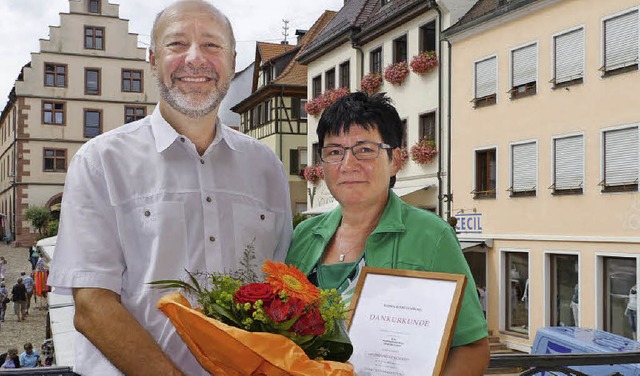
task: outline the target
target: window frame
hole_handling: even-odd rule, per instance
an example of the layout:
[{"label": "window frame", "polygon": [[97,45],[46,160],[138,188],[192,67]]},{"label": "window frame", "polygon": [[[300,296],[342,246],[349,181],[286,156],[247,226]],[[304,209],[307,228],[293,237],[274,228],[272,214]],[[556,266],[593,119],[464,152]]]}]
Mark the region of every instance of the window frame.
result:
[{"label": "window frame", "polygon": [[[474,178],[474,188],[472,192],[474,199],[495,199],[497,196],[498,168],[498,149],[496,145],[486,147],[474,150],[474,160],[473,164]],[[495,185],[494,190],[478,190],[481,177],[483,180],[483,185],[490,186],[490,152],[493,151],[495,163],[494,175]],[[486,154],[485,158],[487,170],[484,176],[480,177],[480,161],[479,154]]]},{"label": "window frame", "polygon": [[[66,173],[68,165],[67,164],[67,149],[46,147],[43,147],[42,157],[43,156],[42,172],[50,172],[57,173],[61,172]],[[53,159],[53,169],[46,169],[46,163],[47,159]],[[64,164],[64,169],[61,170],[57,168],[58,160],[62,160]],[[47,157],[46,155],[47,151],[53,151],[54,155]],[[61,157],[55,154],[60,151],[64,152],[64,156]]]},{"label": "window frame", "polygon": [[339,87],[341,88],[345,88],[350,89],[350,60],[346,60],[340,64],[338,69],[339,71]]},{"label": "window frame", "polygon": [[[433,51],[438,52],[437,23],[437,18],[423,24],[419,28],[419,53],[427,51]],[[434,30],[433,31],[433,50],[429,50],[429,30]],[[433,29],[431,29],[429,26],[433,24]]]},{"label": "window frame", "polygon": [[[84,28],[84,32],[83,37],[84,41],[83,46],[84,44],[84,49],[103,51],[105,50],[106,42],[106,28],[101,26],[97,26],[85,25]],[[88,36],[92,38],[91,46],[88,46],[87,41]],[[100,39],[102,44],[100,49],[97,46],[97,40]],[[97,38],[96,31],[102,31],[102,36]],[[92,35],[87,35],[87,31],[92,30]]]},{"label": "window frame", "polygon": [[[584,133],[580,132],[581,133],[575,133],[553,136],[551,140],[551,175],[550,180],[552,185],[548,188],[552,190],[551,195],[564,195],[583,194],[586,179],[585,172],[585,166],[586,146]],[[558,189],[556,186],[557,178],[557,164],[556,141],[563,139],[572,138],[575,137],[582,137],[582,147],[581,151],[582,155],[582,182],[579,186],[568,188],[562,188]]]},{"label": "window frame", "polygon": [[370,73],[377,73],[382,75],[383,71],[383,63],[384,65],[383,56],[383,48],[384,47],[380,46],[373,49],[369,52],[369,63]]},{"label": "window frame", "polygon": [[[57,101],[43,100],[41,106],[41,118],[42,124],[49,125],[62,126],[66,126],[66,102],[62,101]],[[45,122],[45,111],[46,113],[45,106],[46,104],[52,104],[51,112],[52,114],[51,119],[53,120],[50,122]],[[59,123],[55,122],[55,113],[62,113],[62,122]],[[55,107],[56,104],[62,104],[62,110],[56,110]]]},{"label": "window frame", "polygon": [[[500,280],[500,288],[504,293],[500,299],[500,320],[499,324],[502,331],[515,334],[517,336],[523,336],[529,339],[531,319],[530,309],[527,310],[527,321],[526,330],[515,330],[509,325],[512,321],[509,320],[510,316],[510,304],[512,299],[510,299],[511,287],[511,281],[514,276],[509,268],[510,264],[510,256],[517,254],[525,254],[527,258],[527,279],[532,275],[531,270],[532,259],[530,249],[504,248],[500,250],[500,264],[499,268]],[[521,298],[517,297],[516,302],[522,302]],[[525,286],[521,286],[520,289],[524,290]],[[530,296],[530,290],[527,295]]]},{"label": "window frame", "polygon": [[[538,41],[532,41],[511,49],[509,53],[509,85],[510,89],[508,92],[510,95],[510,99],[514,100],[538,94],[537,93],[539,78],[539,46]],[[535,53],[535,81],[532,81],[516,85],[514,81],[515,77],[514,54],[517,51],[530,47],[533,46]]]},{"label": "window frame", "polygon": [[[83,137],[86,138],[90,139],[98,136],[104,132],[103,127],[103,111],[102,109],[92,108],[84,108],[83,111]],[[99,131],[97,135],[93,136],[87,136],[87,113],[89,113],[90,112],[97,112],[99,115]]]},{"label": "window frame", "polygon": [[[144,70],[137,69],[121,68],[121,92],[134,93],[140,93],[144,92]],[[132,90],[134,86],[134,83],[139,80],[132,77],[134,73],[140,73],[140,79],[139,77],[140,85],[140,90],[138,91]],[[125,82],[129,82],[130,91],[125,89]],[[125,79],[125,73],[128,73],[130,77]]]},{"label": "window frame", "polygon": [[325,71],[325,90],[332,90],[336,88],[336,71],[335,67],[333,67]]},{"label": "window frame", "polygon": [[394,39],[392,43],[393,53],[393,63],[408,62],[408,36],[406,33]]},{"label": "window frame", "polygon": [[[552,76],[550,80],[553,89],[561,88],[581,84],[584,82],[586,66],[586,29],[584,25],[579,25],[568,29],[564,30],[554,34],[551,37],[551,52],[552,56],[551,63],[551,70]],[[582,30],[582,49],[581,53],[582,67],[582,71],[579,77],[572,78],[568,80],[560,82],[557,82],[557,68],[558,64],[557,51],[557,39],[572,33]]]},{"label": "window frame", "polygon": [[[580,282],[581,268],[581,256],[579,251],[571,251],[557,250],[544,250],[544,274],[545,280],[550,281],[545,285],[544,298],[545,305],[544,320],[545,326],[558,326],[553,323],[553,318],[557,319],[556,315],[552,310],[559,307],[556,301],[556,294],[557,290],[553,284],[557,284],[557,280],[553,278],[554,266],[557,265],[559,257],[566,257],[564,258],[575,257],[577,260],[577,278],[578,292],[583,288]],[[581,315],[578,311],[578,321],[573,325],[567,325],[570,326],[579,326]],[[580,307],[580,299],[578,302],[578,307]],[[573,312],[568,313],[573,317]]]},{"label": "window frame", "polygon": [[[508,190],[510,193],[509,197],[513,198],[520,197],[536,197],[539,189],[539,165],[538,167],[539,159],[539,146],[537,140],[526,140],[524,141],[514,142],[509,144],[509,174],[510,172],[509,180],[510,186]],[[513,191],[514,181],[514,147],[515,147],[532,143],[535,145],[535,183],[534,187],[531,189],[519,191]]]},{"label": "window frame", "polygon": [[[418,140],[426,139],[435,143],[436,143],[436,139],[438,131],[438,123],[437,110],[428,111],[424,112],[419,115],[418,124]],[[425,134],[426,128],[429,124],[425,124],[425,119],[428,117],[433,117],[433,139],[428,138]]]},{"label": "window frame", "polygon": [[[68,64],[45,62],[44,65],[44,81],[43,83],[45,87],[64,88],[68,87]],[[64,84],[61,86],[57,85],[57,77],[62,74],[64,77]],[[47,75],[53,74],[53,85],[47,85]],[[61,74],[57,73],[57,67],[64,67],[64,73]],[[53,72],[47,71],[47,66],[49,65],[53,66]]]},{"label": "window frame", "polygon": [[[636,128],[640,140],[640,124],[636,123],[637,124],[630,124],[602,129],[600,135],[600,146],[601,148],[600,153],[601,173],[599,186],[601,186],[601,193],[631,192],[640,192],[640,186],[638,183],[640,179],[640,176],[637,177],[635,183],[622,184],[618,185],[607,185],[606,178],[606,138],[605,133],[613,131],[620,131],[628,129]],[[640,144],[638,147],[638,153],[640,154]],[[638,167],[638,175],[640,175],[640,167]],[[638,159],[640,164],[640,155]]]},{"label": "window frame", "polygon": [[[100,96],[101,94],[101,68],[89,67],[85,67],[84,72],[84,94],[87,95],[95,95]],[[89,84],[88,76],[89,72],[93,72],[97,73],[97,89],[94,93],[93,91],[89,91],[88,82]]]},{"label": "window frame", "polygon": [[[147,107],[145,106],[133,106],[125,105],[124,108],[124,124],[127,124],[136,121],[140,120],[147,116]],[[142,110],[143,114],[141,115],[135,114],[136,110]],[[131,115],[126,114],[128,110],[133,110],[134,113]],[[128,121],[127,120],[128,115],[134,118],[133,119]]]},{"label": "window frame", "polygon": [[[87,9],[88,13],[97,14],[101,14],[101,0],[88,0]],[[92,5],[95,4],[96,6],[96,11],[92,11]]]},{"label": "window frame", "polygon": [[[498,63],[499,65],[498,56],[496,55],[492,55],[481,58],[473,63],[473,75],[472,90],[474,98],[472,100],[473,108],[479,108],[493,105],[497,103],[497,96],[499,84]],[[494,93],[481,97],[477,97],[477,89],[478,85],[477,74],[477,70],[478,64],[491,60],[491,59],[495,59],[495,74],[494,76],[495,80]]]},{"label": "window frame", "polygon": [[[635,63],[629,64],[624,63],[623,66],[607,70],[606,63],[606,50],[607,46],[606,29],[606,22],[610,21],[614,19],[634,12],[638,12],[638,30],[640,27],[640,7],[636,6],[601,18],[601,24],[600,22],[601,32],[600,36],[601,38],[601,48],[600,52],[601,56],[601,66],[600,71],[602,72],[601,77],[605,78],[624,73],[638,71],[640,68],[639,64],[640,56],[640,52],[636,51],[637,52]],[[639,31],[639,40],[640,38],[640,30]]]},{"label": "window frame", "polygon": [[312,99],[318,98],[322,93],[322,75],[318,75],[312,78],[311,92],[311,95]]}]

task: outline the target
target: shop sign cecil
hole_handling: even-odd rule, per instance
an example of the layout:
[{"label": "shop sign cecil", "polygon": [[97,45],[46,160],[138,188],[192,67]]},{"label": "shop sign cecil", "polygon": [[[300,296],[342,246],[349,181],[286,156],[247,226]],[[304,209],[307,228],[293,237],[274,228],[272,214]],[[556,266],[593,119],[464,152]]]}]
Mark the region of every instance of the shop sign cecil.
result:
[{"label": "shop sign cecil", "polygon": [[470,213],[468,214],[456,214],[455,216],[457,220],[456,229],[456,233],[482,233],[483,230],[482,225],[482,213]]}]

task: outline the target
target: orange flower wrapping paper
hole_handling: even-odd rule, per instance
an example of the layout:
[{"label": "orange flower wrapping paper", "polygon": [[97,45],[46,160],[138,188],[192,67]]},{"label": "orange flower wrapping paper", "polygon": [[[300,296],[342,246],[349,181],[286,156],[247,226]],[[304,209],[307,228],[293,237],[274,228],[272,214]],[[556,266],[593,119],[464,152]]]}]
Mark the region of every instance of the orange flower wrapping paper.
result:
[{"label": "orange flower wrapping paper", "polygon": [[248,332],[238,328],[232,327],[212,318],[206,316],[198,310],[193,309],[185,297],[176,292],[162,297],[157,304],[159,309],[171,320],[177,331],[201,365],[208,371],[218,376],[264,375],[269,376],[291,375],[308,376],[343,376],[356,375],[351,364],[328,361],[317,361],[309,359],[302,349],[286,337],[276,334],[260,332]]}]

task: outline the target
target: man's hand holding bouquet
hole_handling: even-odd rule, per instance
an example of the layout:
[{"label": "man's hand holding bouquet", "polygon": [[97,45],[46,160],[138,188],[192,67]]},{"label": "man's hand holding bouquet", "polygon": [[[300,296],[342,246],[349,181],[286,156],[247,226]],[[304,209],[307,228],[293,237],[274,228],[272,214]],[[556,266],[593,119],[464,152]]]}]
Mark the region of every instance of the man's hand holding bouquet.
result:
[{"label": "man's hand holding bouquet", "polygon": [[294,267],[279,263],[266,261],[262,268],[267,278],[264,282],[259,282],[257,276],[251,272],[245,254],[245,270],[227,275],[216,273],[207,276],[207,286],[203,287],[195,276],[188,272],[191,283],[177,280],[156,281],[152,283],[166,288],[181,288],[187,293],[195,296],[200,307],[193,310],[186,298],[179,293],[170,294],[160,299],[158,306],[170,319],[185,342],[204,368],[216,375],[354,375],[352,366],[346,362],[353,351],[343,323],[347,313],[347,307],[336,290],[322,290],[311,284],[303,273]]}]

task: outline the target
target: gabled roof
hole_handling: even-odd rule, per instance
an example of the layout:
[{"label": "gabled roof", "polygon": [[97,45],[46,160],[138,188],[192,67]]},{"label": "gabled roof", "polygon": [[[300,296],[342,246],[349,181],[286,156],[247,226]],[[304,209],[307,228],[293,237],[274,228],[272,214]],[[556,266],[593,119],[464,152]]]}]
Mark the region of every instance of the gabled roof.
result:
[{"label": "gabled roof", "polygon": [[270,43],[264,42],[257,42],[257,49],[261,60],[260,64],[265,63],[274,58],[295,48],[295,45]]},{"label": "gabled roof", "polygon": [[393,0],[381,7],[381,0],[348,0],[333,19],[318,36],[297,58],[301,63],[306,64],[320,57],[325,53],[342,44],[349,41],[361,45],[382,34],[424,12],[431,9],[431,2],[423,0]]},{"label": "gabled roof", "polygon": [[456,23],[443,32],[443,37],[448,37],[459,33],[463,31],[516,10],[523,7],[539,1],[540,0],[478,0],[464,16],[459,19]]}]

